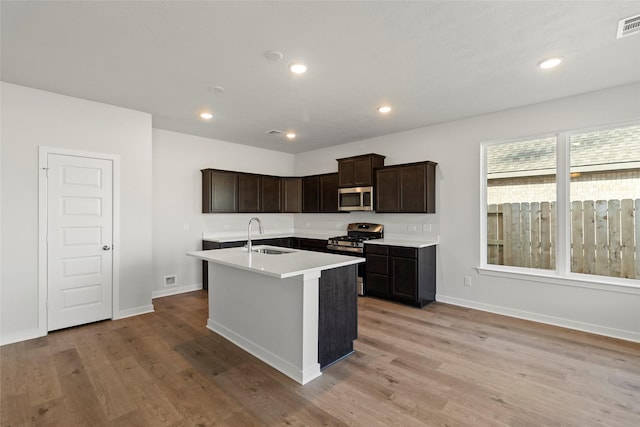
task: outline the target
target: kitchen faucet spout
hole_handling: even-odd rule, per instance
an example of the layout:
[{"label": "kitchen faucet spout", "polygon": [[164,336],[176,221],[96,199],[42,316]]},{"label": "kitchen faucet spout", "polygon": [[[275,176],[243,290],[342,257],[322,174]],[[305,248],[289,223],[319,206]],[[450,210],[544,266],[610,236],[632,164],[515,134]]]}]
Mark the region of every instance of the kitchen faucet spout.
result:
[{"label": "kitchen faucet spout", "polygon": [[257,217],[253,217],[249,220],[248,227],[248,231],[247,250],[250,255],[252,251],[251,225],[252,226],[253,221],[257,222],[259,229],[259,233],[263,235],[263,228],[260,219]]}]

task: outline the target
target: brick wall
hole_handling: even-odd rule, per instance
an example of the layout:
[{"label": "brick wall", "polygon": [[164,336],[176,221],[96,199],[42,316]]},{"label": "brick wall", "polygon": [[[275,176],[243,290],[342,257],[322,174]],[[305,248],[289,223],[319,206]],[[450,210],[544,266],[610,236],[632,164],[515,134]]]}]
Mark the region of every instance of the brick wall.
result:
[{"label": "brick wall", "polygon": [[[585,173],[572,177],[571,186],[571,200],[640,199],[640,169],[630,169],[632,170],[609,171]],[[555,176],[535,176],[527,177],[496,179],[488,179],[487,204],[495,204],[514,202],[538,202],[555,200],[556,189]]]}]

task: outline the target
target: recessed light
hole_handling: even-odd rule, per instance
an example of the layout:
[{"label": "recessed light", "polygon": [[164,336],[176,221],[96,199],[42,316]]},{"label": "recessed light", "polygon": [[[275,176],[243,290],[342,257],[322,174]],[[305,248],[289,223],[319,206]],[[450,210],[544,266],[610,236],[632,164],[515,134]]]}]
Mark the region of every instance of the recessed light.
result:
[{"label": "recessed light", "polygon": [[381,106],[377,108],[377,111],[381,113],[389,113],[391,111],[391,107],[389,106]]},{"label": "recessed light", "polygon": [[557,66],[563,61],[563,57],[553,57],[544,60],[538,63],[538,67],[542,69],[549,69],[553,68]]},{"label": "recessed light", "polygon": [[208,120],[212,119],[213,115],[213,114],[206,112],[204,112],[200,114],[200,117],[203,119]]},{"label": "recessed light", "polygon": [[298,63],[294,63],[289,66],[290,71],[296,74],[302,74],[306,72],[307,70],[307,66],[304,64]]},{"label": "recessed light", "polygon": [[287,134],[286,132],[286,137],[289,139],[294,139],[296,136],[296,134],[292,132],[288,132]]}]

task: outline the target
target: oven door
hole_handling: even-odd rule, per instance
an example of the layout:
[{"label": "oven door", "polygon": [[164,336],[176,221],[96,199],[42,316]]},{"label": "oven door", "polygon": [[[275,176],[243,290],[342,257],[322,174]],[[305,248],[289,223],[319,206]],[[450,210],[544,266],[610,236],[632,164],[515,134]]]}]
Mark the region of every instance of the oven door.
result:
[{"label": "oven door", "polygon": [[338,209],[341,211],[373,211],[373,187],[356,187],[354,188],[344,188],[338,189]]}]

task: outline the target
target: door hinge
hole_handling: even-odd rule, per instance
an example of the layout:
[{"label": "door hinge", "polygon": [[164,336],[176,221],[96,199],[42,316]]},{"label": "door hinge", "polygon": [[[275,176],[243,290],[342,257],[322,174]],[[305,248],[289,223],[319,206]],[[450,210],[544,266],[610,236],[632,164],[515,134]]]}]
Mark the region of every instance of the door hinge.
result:
[{"label": "door hinge", "polygon": [[41,169],[45,171],[45,174],[48,179],[48,173],[49,169],[48,167],[44,167]]}]

